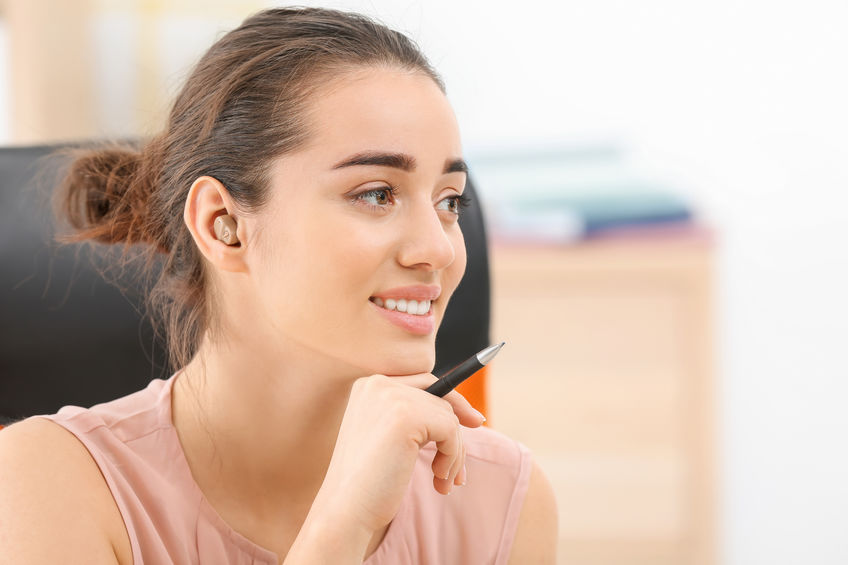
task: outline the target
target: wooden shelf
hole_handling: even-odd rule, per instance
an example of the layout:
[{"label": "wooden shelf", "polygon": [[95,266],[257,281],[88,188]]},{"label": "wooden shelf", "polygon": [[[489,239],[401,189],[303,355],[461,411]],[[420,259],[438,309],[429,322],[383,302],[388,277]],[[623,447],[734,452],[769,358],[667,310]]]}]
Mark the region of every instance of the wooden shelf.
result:
[{"label": "wooden shelf", "polygon": [[699,232],[675,237],[606,239],[572,246],[492,246],[493,340],[508,341],[489,371],[489,409],[493,426],[530,447],[554,484],[560,511],[560,562],[574,564],[715,564],[715,485],[712,238]]}]

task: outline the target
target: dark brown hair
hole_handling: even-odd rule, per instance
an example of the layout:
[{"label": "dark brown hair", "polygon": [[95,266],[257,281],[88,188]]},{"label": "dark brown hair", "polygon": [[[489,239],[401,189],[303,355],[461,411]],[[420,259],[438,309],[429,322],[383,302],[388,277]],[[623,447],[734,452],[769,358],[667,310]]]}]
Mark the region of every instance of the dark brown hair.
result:
[{"label": "dark brown hair", "polygon": [[303,147],[310,137],[309,99],[334,80],[344,80],[345,73],[366,67],[391,67],[425,74],[445,92],[444,83],[412,40],[363,15],[327,9],[295,7],[260,11],[216,42],[196,65],[174,103],[164,131],[140,147],[118,145],[78,151],[56,194],[59,214],[69,221],[75,232],[61,240],[124,244],[121,258],[128,258],[127,250],[141,250],[131,257],[142,262],[140,274],[147,290],[146,311],[167,339],[171,369],[186,365],[195,354],[206,331],[215,328],[209,305],[210,295],[203,260],[182,218],[187,192],[196,178],[207,175],[220,180],[242,211],[257,211],[267,199],[268,169],[273,159]]}]

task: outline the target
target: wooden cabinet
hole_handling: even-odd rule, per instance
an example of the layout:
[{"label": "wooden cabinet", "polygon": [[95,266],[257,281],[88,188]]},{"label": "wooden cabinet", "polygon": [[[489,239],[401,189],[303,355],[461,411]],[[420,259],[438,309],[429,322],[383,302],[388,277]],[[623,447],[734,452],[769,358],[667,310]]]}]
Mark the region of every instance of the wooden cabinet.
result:
[{"label": "wooden cabinet", "polygon": [[715,395],[713,339],[713,244],[710,235],[702,231],[657,238],[612,238],[563,247],[493,245],[492,254],[493,306],[493,340],[508,342],[489,370],[489,409],[492,427],[527,444],[552,481],[559,505],[559,562],[577,565],[604,564],[703,565],[716,563],[716,502]]}]

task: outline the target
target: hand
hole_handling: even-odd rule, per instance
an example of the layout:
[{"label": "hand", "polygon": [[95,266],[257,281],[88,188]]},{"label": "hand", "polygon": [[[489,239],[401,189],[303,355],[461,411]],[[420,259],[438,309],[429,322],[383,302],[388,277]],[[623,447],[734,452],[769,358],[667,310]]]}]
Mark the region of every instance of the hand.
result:
[{"label": "hand", "polygon": [[448,494],[454,484],[464,484],[465,450],[460,426],[479,427],[485,419],[455,390],[441,399],[424,390],[437,379],[431,374],[425,373],[411,376],[395,377],[375,375],[358,379],[353,386],[327,473],[311,512],[326,511],[336,519],[350,521],[353,526],[371,532],[386,526],[396,514],[407,488],[421,447],[432,441],[436,443],[437,452],[432,463],[434,489],[443,494]]}]

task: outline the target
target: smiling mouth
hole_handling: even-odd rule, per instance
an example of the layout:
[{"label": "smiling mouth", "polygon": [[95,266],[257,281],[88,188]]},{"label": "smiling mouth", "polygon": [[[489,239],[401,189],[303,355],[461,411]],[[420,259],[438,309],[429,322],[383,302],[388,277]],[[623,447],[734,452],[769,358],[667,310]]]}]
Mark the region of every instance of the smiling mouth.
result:
[{"label": "smiling mouth", "polygon": [[431,300],[423,300],[419,301],[415,300],[397,299],[389,298],[385,299],[378,297],[373,297],[368,299],[379,307],[391,311],[395,311],[418,316],[426,316],[431,311]]}]

